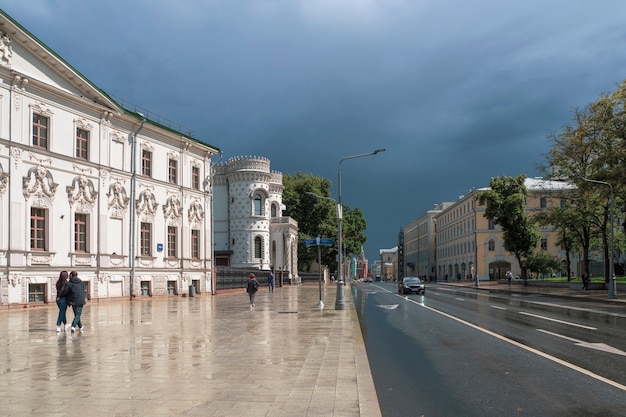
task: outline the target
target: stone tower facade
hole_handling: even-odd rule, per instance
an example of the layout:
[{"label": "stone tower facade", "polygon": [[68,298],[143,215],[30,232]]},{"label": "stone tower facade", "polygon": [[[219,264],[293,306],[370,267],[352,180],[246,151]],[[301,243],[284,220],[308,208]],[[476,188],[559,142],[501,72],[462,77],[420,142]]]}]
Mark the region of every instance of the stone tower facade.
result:
[{"label": "stone tower facade", "polygon": [[284,208],[282,201],[283,186],[282,181],[282,173],[270,170],[270,162],[267,158],[254,156],[231,157],[227,162],[216,164],[213,169],[215,259],[218,265],[263,270],[267,270],[271,267],[285,271],[290,279],[297,276],[297,222],[288,217],[283,217],[282,212]]}]

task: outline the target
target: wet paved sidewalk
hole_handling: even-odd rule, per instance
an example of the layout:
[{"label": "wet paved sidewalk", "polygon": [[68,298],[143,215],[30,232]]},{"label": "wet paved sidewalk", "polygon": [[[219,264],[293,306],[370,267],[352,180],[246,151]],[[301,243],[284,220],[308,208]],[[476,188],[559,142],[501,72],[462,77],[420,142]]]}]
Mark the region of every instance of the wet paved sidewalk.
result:
[{"label": "wet paved sidewalk", "polygon": [[[0,416],[164,416],[354,416],[377,417],[381,414],[357,317],[346,288],[346,311],[334,310],[335,285],[324,286],[322,295],[326,308],[319,310],[319,288],[313,285],[278,287],[272,295],[263,286],[257,295],[255,311],[249,311],[247,294],[243,291],[213,296],[204,294],[192,298],[176,297],[130,301],[126,299],[88,303],[83,313],[84,332],[56,334],[56,306],[0,310]],[[68,308],[68,319],[74,316]]]}]

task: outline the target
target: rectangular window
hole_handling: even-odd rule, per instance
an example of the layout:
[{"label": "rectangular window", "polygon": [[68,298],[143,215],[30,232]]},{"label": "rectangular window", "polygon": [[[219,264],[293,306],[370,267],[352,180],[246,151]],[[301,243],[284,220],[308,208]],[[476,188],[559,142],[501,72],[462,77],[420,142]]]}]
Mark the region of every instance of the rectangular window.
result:
[{"label": "rectangular window", "polygon": [[194,259],[199,259],[200,257],[200,230],[196,229],[192,229],[191,232],[191,258]]},{"label": "rectangular window", "polygon": [[192,167],[192,177],[191,175],[192,181],[192,188],[198,190],[200,189],[200,168],[198,167]]},{"label": "rectangular window", "polygon": [[30,249],[33,251],[44,251],[47,249],[46,240],[46,218],[47,213],[45,209],[37,208],[31,208],[30,240]]},{"label": "rectangular window", "polygon": [[152,154],[151,152],[146,150],[142,150],[142,158],[141,163],[142,175],[146,176],[151,177],[151,164]]},{"label": "rectangular window", "polygon": [[177,227],[168,226],[167,231],[167,258],[177,258]]},{"label": "rectangular window", "polygon": [[169,159],[168,166],[168,182],[175,184],[177,183],[177,165],[178,161],[174,159]]},{"label": "rectangular window", "polygon": [[83,129],[77,128],[76,131],[76,158],[78,159],[89,160],[89,154],[88,150],[89,144],[89,131]]},{"label": "rectangular window", "polygon": [[545,196],[541,196],[540,199],[540,208],[547,208],[547,197]]},{"label": "rectangular window", "polygon": [[33,146],[39,148],[48,149],[48,138],[49,140],[48,131],[49,119],[46,117],[37,114],[33,114],[33,122],[32,126],[33,132],[32,136]]},{"label": "rectangular window", "polygon": [[28,288],[28,292],[29,302],[44,302],[45,300],[45,284],[29,284]]},{"label": "rectangular window", "polygon": [[150,286],[150,281],[141,281],[140,286],[141,295],[144,296],[149,296],[151,295]]},{"label": "rectangular window", "polygon": [[170,295],[176,295],[176,281],[168,281],[167,284],[167,294]]},{"label": "rectangular window", "polygon": [[76,212],[74,222],[74,251],[84,253],[88,252],[87,247],[87,226],[88,228],[87,217],[89,217],[85,214],[77,213]]},{"label": "rectangular window", "polygon": [[541,249],[543,250],[547,250],[548,248],[548,239],[546,238],[541,238]]},{"label": "rectangular window", "polygon": [[140,256],[151,256],[151,223],[142,222],[140,226]]}]

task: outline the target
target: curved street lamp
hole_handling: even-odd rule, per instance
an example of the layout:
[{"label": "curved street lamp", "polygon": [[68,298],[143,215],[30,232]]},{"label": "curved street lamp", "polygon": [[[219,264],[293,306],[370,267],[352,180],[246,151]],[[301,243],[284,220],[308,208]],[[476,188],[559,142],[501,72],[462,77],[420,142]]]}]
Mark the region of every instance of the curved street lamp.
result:
[{"label": "curved street lamp", "polygon": [[344,283],[343,262],[342,251],[342,216],[341,193],[341,165],[345,160],[358,158],[372,156],[385,151],[387,149],[381,148],[369,153],[354,155],[345,157],[339,160],[338,167],[338,194],[337,207],[338,229],[338,274],[336,298],[335,309],[338,310],[345,310]]}]

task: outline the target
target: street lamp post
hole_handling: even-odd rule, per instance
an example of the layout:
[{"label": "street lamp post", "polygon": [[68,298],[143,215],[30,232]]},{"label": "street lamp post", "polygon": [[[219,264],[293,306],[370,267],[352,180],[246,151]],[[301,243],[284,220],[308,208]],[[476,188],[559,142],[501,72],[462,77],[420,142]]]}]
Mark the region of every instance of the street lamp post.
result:
[{"label": "street lamp post", "polygon": [[615,280],[614,267],[614,199],[613,188],[611,184],[607,182],[603,181],[590,179],[586,178],[581,179],[585,181],[609,186],[610,190],[610,199],[609,203],[610,207],[610,226],[611,230],[610,243],[610,251],[609,272],[609,279],[608,298],[613,299],[617,298],[616,284]]},{"label": "street lamp post", "polygon": [[386,149],[382,148],[369,153],[349,156],[340,159],[338,166],[338,185],[337,183],[338,191],[337,209],[338,225],[338,274],[336,298],[335,309],[338,310],[345,310],[344,283],[343,263],[342,250],[342,216],[341,193],[341,165],[345,160],[363,157],[372,156],[385,151]]}]

